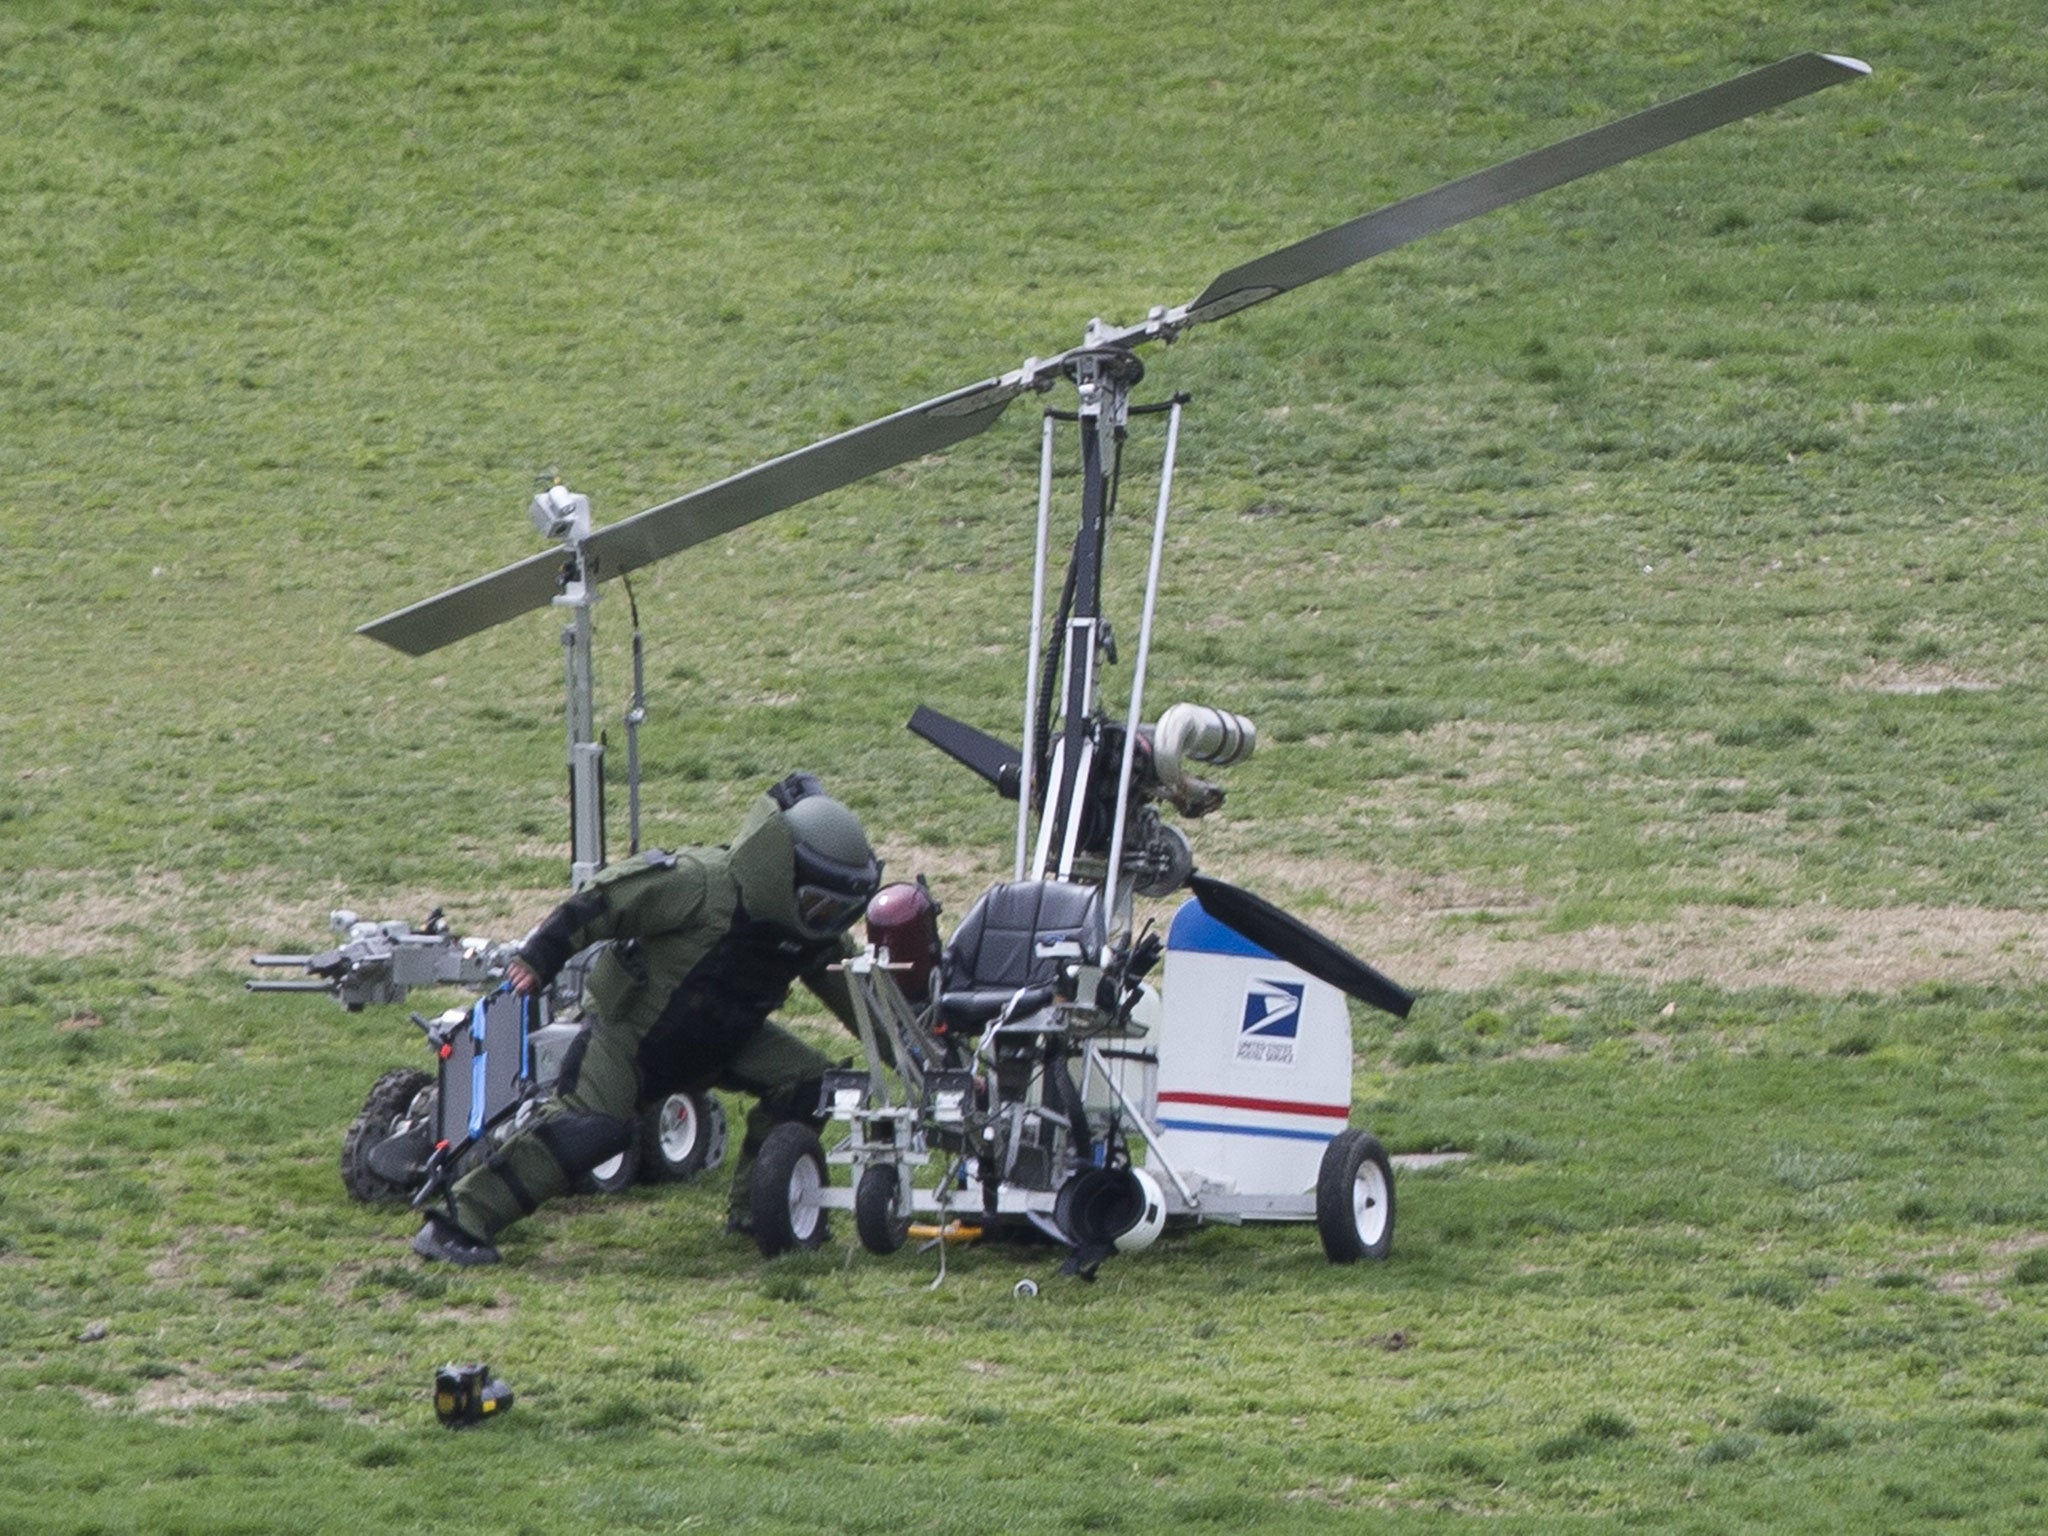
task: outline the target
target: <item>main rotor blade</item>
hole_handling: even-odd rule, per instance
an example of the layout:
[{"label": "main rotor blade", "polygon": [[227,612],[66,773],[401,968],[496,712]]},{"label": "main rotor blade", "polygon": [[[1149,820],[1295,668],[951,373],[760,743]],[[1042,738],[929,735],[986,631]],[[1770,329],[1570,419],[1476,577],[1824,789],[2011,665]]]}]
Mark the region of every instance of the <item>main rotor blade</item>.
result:
[{"label": "main rotor blade", "polygon": [[[778,511],[986,431],[1027,385],[1011,375],[957,390],[795,451],[600,529],[582,543],[590,579],[600,581],[619,576]],[[412,655],[422,655],[551,602],[558,591],[564,552],[547,551],[363,625],[356,632]]]},{"label": "main rotor blade", "polygon": [[[1130,345],[1235,312],[1399,246],[1577,178],[1871,71],[1851,57],[1806,53],[1633,115],[1362,216],[1223,273],[1183,310],[1112,339]],[[593,581],[621,575],[767,515],[977,434],[991,426],[1012,398],[1059,375],[1069,354],[931,400],[811,445],[597,531],[583,545]],[[564,554],[549,550],[361,626],[357,632],[418,656],[551,602],[558,590]]]},{"label": "main rotor blade", "polygon": [[1610,166],[1635,158],[1843,81],[1868,76],[1870,67],[1857,59],[1806,52],[1698,92],[1662,104],[1371,212],[1222,273],[1188,307],[1187,324],[1220,318],[1420,238]]},{"label": "main rotor blade", "polygon": [[1205,910],[1223,924],[1287,962],[1367,1004],[1405,1019],[1415,1000],[1412,993],[1307,924],[1250,891],[1202,874],[1193,874],[1189,882]]}]

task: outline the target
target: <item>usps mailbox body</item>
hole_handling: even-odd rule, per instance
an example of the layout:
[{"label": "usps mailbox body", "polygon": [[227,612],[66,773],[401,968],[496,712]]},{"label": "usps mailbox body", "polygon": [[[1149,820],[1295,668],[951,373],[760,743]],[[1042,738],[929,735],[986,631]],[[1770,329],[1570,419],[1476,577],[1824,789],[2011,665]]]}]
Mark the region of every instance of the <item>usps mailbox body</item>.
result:
[{"label": "usps mailbox body", "polygon": [[[1192,898],[1179,909],[1169,929],[1161,987],[1164,1005],[1158,1048],[1156,1114],[1166,1160],[1240,1197],[1244,1217],[1310,1214],[1325,1145],[1349,1123],[1353,1044],[1347,1003],[1339,990],[1306,974],[1216,921]],[[1259,1197],[1280,1197],[1266,1206]]]}]

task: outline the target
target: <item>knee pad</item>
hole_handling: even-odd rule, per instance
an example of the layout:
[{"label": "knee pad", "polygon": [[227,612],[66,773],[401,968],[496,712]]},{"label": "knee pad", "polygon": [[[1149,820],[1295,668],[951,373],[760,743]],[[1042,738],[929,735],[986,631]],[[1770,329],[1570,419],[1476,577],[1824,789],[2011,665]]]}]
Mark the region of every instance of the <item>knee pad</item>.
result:
[{"label": "knee pad", "polygon": [[611,1116],[591,1113],[568,1113],[545,1118],[535,1129],[534,1135],[568,1176],[574,1177],[585,1173],[627,1149],[633,1137],[630,1124]]},{"label": "knee pad", "polygon": [[818,1113],[824,1082],[822,1074],[813,1074],[759,1096],[758,1102],[761,1110],[778,1122],[795,1120],[822,1126],[824,1117]]}]

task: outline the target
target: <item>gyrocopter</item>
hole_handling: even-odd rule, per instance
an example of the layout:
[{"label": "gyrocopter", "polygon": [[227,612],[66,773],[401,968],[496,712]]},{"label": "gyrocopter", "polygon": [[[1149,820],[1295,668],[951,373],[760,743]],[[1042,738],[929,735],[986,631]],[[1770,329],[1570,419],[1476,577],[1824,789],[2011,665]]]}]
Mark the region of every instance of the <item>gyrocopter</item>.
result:
[{"label": "gyrocopter", "polygon": [[[539,607],[565,608],[573,884],[604,866],[604,747],[592,720],[591,612],[599,585],[783,509],[987,431],[1017,397],[1071,385],[1075,406],[1043,415],[1034,569],[1018,743],[921,706],[908,725],[1017,805],[1011,877],[980,895],[942,941],[938,905],[922,882],[886,887],[869,908],[867,948],[846,963],[867,1062],[829,1076],[818,1113],[844,1127],[830,1147],[805,1123],[780,1126],[763,1149],[751,1189],[756,1239],[767,1255],[823,1241],[828,1209],[850,1209],[863,1246],[892,1253],[915,1231],[933,1239],[1028,1226],[1069,1246],[1071,1270],[1089,1276],[1109,1254],[1142,1248],[1171,1222],[1313,1220],[1333,1262],[1384,1256],[1393,1243],[1393,1164],[1372,1134],[1351,1124],[1350,998],[1404,1017],[1412,994],[1308,925],[1246,890],[1198,870],[1188,836],[1165,813],[1195,821],[1223,801],[1205,774],[1246,758],[1257,740],[1251,721],[1214,707],[1178,702],[1147,723],[1145,692],[1185,396],[1137,405],[1141,351],[1410,242],[1575,179],[1870,72],[1857,59],[1807,52],[1599,127],[1353,219],[1223,272],[1193,299],[1125,326],[1089,321],[1079,346],[935,397],[593,531],[586,499],[559,485],[534,500],[533,519],[559,546],[361,626],[359,633],[418,656]],[[1140,418],[1162,422],[1165,437],[1128,698],[1108,698],[1104,671],[1119,659],[1102,603],[1103,574],[1126,436]],[[1079,503],[1059,585],[1051,581],[1055,442],[1064,424],[1079,438]],[[1162,935],[1138,925],[1138,903],[1185,894]],[[639,675],[636,616],[634,707],[627,717],[637,847]]]}]

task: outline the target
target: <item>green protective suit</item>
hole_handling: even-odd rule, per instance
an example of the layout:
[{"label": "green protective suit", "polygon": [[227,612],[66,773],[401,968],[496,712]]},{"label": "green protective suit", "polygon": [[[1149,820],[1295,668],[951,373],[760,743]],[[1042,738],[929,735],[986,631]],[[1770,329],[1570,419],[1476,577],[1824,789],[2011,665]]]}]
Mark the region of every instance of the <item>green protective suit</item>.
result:
[{"label": "green protective suit", "polygon": [[681,1089],[729,1088],[756,1097],[733,1173],[731,1212],[744,1223],[752,1161],[775,1124],[814,1119],[822,1075],[830,1058],[769,1019],[800,979],[851,1028],[855,1017],[845,979],[827,968],[856,950],[850,936],[805,937],[795,919],[794,841],[775,797],[763,795],[730,846],[644,853],[606,868],[522,941],[521,956],[546,984],[572,955],[611,940],[592,968],[585,992],[599,1021],[571,1048],[554,1091],[528,1125],[453,1186],[445,1211],[462,1230],[486,1242],[628,1145],[636,1108]]}]

